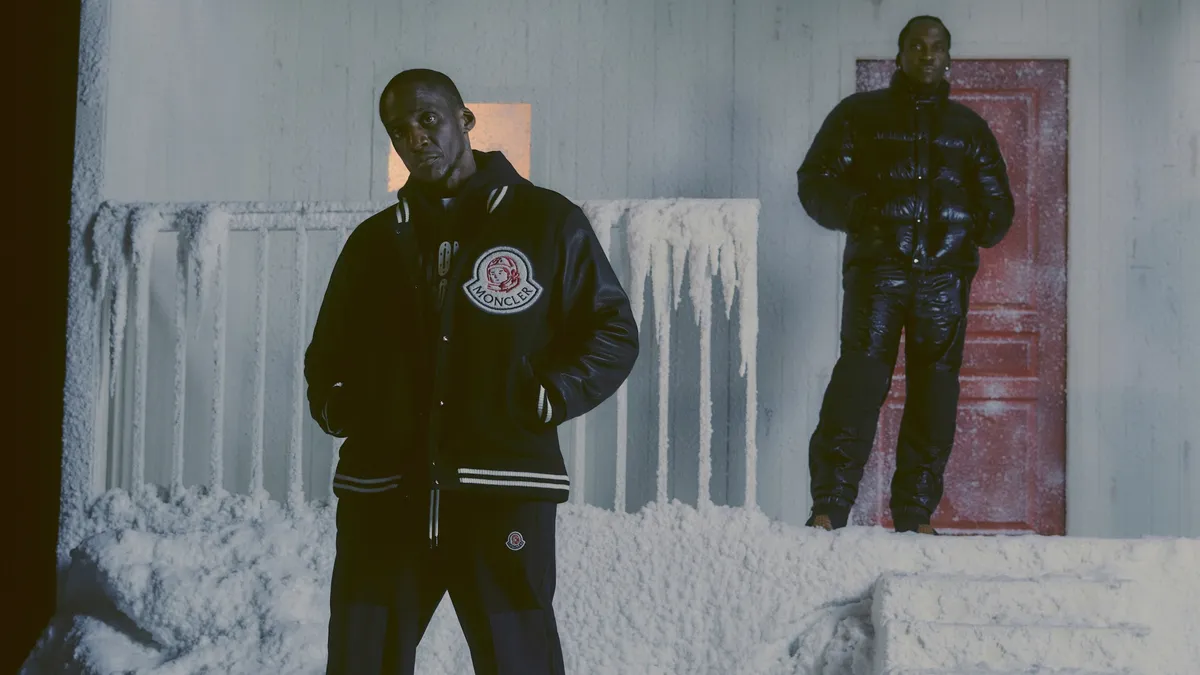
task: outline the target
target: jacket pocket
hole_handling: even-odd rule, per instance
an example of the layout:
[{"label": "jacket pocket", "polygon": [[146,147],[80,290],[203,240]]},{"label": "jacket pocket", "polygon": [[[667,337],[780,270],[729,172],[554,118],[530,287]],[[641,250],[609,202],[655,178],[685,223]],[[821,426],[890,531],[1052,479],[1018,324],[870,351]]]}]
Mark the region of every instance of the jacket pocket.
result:
[{"label": "jacket pocket", "polygon": [[375,450],[359,438],[348,438],[341,448],[339,461],[332,482],[333,493],[340,499],[347,498],[395,494],[401,493],[402,474],[398,467],[380,466],[378,462],[373,460],[369,451]]},{"label": "jacket pocket", "polygon": [[400,545],[409,546],[420,530],[407,531],[401,525],[415,511],[400,484],[400,475],[370,476],[357,476],[338,470],[333,481],[333,492],[338,498],[336,505],[336,548],[338,556],[363,573],[367,566],[380,565],[385,561],[398,559]]},{"label": "jacket pocket", "polygon": [[357,476],[339,471],[335,474],[332,486],[333,492],[339,499],[350,497],[376,495],[381,495],[399,490],[402,479],[401,474],[376,476]]},{"label": "jacket pocket", "polygon": [[552,410],[550,402],[545,390],[537,380],[528,357],[523,354],[509,369],[506,387],[506,410],[508,418],[520,428],[530,433],[539,434],[553,428],[549,422]]}]

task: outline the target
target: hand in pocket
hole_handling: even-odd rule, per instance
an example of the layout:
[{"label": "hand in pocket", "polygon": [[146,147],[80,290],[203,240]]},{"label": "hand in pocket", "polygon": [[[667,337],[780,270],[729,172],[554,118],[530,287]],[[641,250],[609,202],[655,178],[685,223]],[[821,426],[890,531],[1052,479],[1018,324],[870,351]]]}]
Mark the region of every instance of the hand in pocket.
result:
[{"label": "hand in pocket", "polygon": [[533,431],[541,431],[550,426],[553,419],[553,406],[547,391],[537,377],[528,357],[523,356],[516,365],[511,379],[508,405],[510,414],[520,426]]}]

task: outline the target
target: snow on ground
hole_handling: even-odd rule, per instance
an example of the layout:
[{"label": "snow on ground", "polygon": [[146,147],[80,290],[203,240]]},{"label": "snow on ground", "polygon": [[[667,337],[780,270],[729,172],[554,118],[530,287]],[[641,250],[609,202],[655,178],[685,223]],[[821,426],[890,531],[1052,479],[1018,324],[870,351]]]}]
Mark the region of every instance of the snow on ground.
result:
[{"label": "snow on ground", "polygon": [[[1200,542],[1184,540],[1107,541],[1052,538],[932,538],[856,527],[834,534],[775,523],[760,513],[740,508],[710,507],[700,510],[675,503],[650,505],[636,514],[620,514],[588,506],[564,505],[560,512],[558,611],[569,673],[773,675],[867,675],[876,672],[872,593],[881,573],[936,573],[994,579],[1062,575],[1131,580],[1141,585],[1133,609],[1155,618],[1156,660],[1145,672],[1185,674],[1200,656],[1186,637],[1200,628],[1195,599],[1200,588]],[[151,493],[136,500],[119,490],[99,498],[88,515],[92,534],[73,552],[60,609],[23,673],[140,673],[158,675],[193,673],[319,673],[323,670],[328,586],[333,547],[333,509],[323,504],[290,510],[278,503],[193,489],[172,500]],[[448,601],[443,602],[420,648],[418,673],[471,673],[466,647]],[[923,595],[922,586],[900,584],[884,596],[917,618],[925,610],[962,613],[988,596],[955,604]],[[1084,612],[1088,597],[1058,594]],[[953,578],[942,576],[952,596],[960,595]]]}]

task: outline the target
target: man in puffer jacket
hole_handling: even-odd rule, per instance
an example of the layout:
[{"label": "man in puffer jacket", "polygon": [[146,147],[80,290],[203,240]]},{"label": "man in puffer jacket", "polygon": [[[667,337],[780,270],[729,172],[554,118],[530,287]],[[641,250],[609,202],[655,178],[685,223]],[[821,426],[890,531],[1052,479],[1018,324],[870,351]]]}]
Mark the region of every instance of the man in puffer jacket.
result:
[{"label": "man in puffer jacket", "polygon": [[564,665],[554,614],[556,507],[568,498],[569,481],[557,440],[557,426],[592,409],[614,393],[630,373],[638,353],[637,330],[627,297],[582,210],[566,198],[522,179],[500,152],[473,152],[468,138],[475,121],[452,81],[437,71],[411,70],[398,74],[384,89],[379,106],[382,122],[411,175],[394,206],[369,218],[354,230],[335,264],[304,362],[311,413],[326,432],[345,439],[333,485],[337,497],[337,547],[332,580],[327,674],[413,673],[416,648],[436,607],[448,591],[469,646],[476,673],[562,674]]},{"label": "man in puffer jacket", "polygon": [[899,34],[897,69],[888,89],[851,95],[839,103],[824,121],[798,172],[798,193],[806,213],[823,227],[848,233],[842,270],[844,295],[840,350],[809,447],[813,511],[807,524],[832,530],[846,525],[874,441],[879,412],[890,388],[902,330],[906,333],[906,402],[900,430],[891,505],[896,530],[935,534],[930,521],[943,495],[943,475],[953,446],[970,288],[979,262],[978,248],[998,245],[1010,228],[1014,209],[1004,160],[987,123],[967,107],[948,99],[951,35],[939,18],[923,16],[912,19]]}]

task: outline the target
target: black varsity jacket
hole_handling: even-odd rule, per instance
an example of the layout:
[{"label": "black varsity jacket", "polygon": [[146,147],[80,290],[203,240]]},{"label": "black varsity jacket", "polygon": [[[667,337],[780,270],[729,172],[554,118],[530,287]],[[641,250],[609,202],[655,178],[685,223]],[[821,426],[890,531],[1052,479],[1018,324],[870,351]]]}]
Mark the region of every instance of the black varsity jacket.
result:
[{"label": "black varsity jacket", "polygon": [[[592,409],[616,392],[631,371],[639,350],[637,328],[626,295],[582,210],[559,193],[537,187],[520,177],[500,152],[476,153],[477,170],[447,209],[410,184],[400,190],[398,204],[367,219],[352,232],[335,264],[304,359],[311,415],[327,433],[345,438],[332,488],[337,496],[433,491],[455,489],[561,502],[568,498],[569,483],[555,427]],[[454,230],[458,247],[445,279],[444,300],[435,305],[437,279],[428,274],[432,249],[421,244],[427,236],[440,237],[443,227]]]}]

